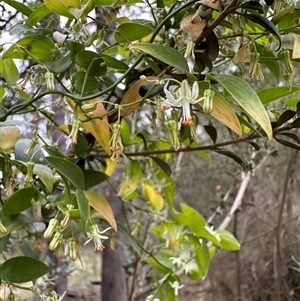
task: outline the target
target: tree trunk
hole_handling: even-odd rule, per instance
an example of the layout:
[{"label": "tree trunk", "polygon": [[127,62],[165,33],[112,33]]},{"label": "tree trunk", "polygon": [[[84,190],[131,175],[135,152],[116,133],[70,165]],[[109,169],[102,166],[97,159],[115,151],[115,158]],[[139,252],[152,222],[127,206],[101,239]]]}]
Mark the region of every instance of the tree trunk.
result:
[{"label": "tree trunk", "polygon": [[[116,232],[115,239],[114,250],[110,249],[109,241],[105,241],[105,249],[103,250],[102,277],[102,301],[128,301],[127,295],[126,278],[125,271],[123,267],[125,259],[124,256],[124,240],[123,236],[120,232]],[[118,222],[123,222],[124,220],[123,210],[121,201],[116,195],[112,195],[107,198],[113,210],[115,217]]]}]

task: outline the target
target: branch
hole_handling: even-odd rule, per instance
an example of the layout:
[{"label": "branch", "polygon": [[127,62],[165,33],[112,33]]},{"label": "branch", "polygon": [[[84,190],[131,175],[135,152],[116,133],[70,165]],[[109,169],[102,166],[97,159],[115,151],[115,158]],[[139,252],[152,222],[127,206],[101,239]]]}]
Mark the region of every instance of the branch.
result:
[{"label": "branch", "polygon": [[[261,134],[254,134],[233,140],[227,141],[221,143],[208,145],[207,146],[191,147],[180,148],[176,151],[175,149],[168,149],[156,150],[142,151],[138,152],[138,151],[125,153],[123,154],[127,157],[135,157],[140,156],[147,157],[152,155],[167,154],[175,154],[199,151],[204,150],[215,150],[222,147],[226,146],[233,145],[254,140],[258,138],[261,138],[267,136],[263,133],[259,133]],[[273,135],[288,130],[289,130],[293,129],[289,126],[285,126],[280,128],[276,129],[273,130]],[[104,154],[93,154],[93,156],[100,158],[107,158],[111,157],[107,154],[102,153]]]}]

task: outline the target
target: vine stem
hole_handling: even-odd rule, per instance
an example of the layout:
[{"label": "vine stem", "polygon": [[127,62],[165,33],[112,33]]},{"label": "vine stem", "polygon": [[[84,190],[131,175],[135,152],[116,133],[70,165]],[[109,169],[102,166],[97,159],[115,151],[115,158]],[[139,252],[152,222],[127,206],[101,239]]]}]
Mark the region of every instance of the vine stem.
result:
[{"label": "vine stem", "polygon": [[[212,144],[204,146],[179,148],[178,150],[173,149],[151,150],[136,152],[131,152],[125,153],[123,154],[127,157],[135,157],[140,156],[147,157],[152,155],[165,154],[185,153],[190,152],[205,150],[216,150],[221,147],[238,144],[244,142],[246,142],[251,141],[255,139],[264,137],[266,135],[261,133],[259,134],[254,134],[233,140],[231,140],[216,144]],[[282,132],[286,130],[291,130],[291,126],[286,126],[284,127],[283,127],[273,131],[273,134],[276,134]],[[106,154],[99,154],[98,156],[95,154],[96,157],[101,158],[107,158],[111,157]]]}]

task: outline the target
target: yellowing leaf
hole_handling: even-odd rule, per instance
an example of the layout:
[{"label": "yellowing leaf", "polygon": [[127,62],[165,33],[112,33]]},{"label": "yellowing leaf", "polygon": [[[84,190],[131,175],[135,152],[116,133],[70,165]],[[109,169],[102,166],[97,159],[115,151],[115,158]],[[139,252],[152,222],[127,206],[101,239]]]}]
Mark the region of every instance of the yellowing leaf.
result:
[{"label": "yellowing leaf", "polygon": [[73,19],[74,15],[72,13],[72,9],[74,10],[75,8],[80,9],[81,7],[81,5],[80,0],[44,0],[45,5],[52,11],[60,15]]},{"label": "yellowing leaf", "polygon": [[[216,90],[214,89],[215,92],[213,102],[213,109],[211,113],[211,115],[233,131],[240,136],[242,135],[242,129],[239,121],[235,113],[231,107],[221,94]],[[208,88],[208,84],[204,83],[201,82],[200,86],[201,88],[200,92],[201,91],[199,96],[203,96],[203,94],[204,90]],[[200,105],[204,104],[201,100]]]},{"label": "yellowing leaf", "polygon": [[232,60],[234,62],[246,63],[250,62],[250,54],[249,45],[243,44],[241,48],[239,48],[239,49],[236,53]]},{"label": "yellowing leaf", "polygon": [[113,160],[109,158],[107,158],[106,160],[105,158],[106,166],[104,172],[106,175],[111,176],[114,172],[116,168],[118,163],[117,162],[116,160]]},{"label": "yellowing leaf", "polygon": [[20,138],[20,129],[15,126],[3,126],[5,127],[0,127],[0,150],[8,150],[12,148]]},{"label": "yellowing leaf", "polygon": [[164,200],[160,192],[157,190],[150,184],[145,181],[142,184],[143,195],[153,210],[160,211],[163,209],[164,204]]},{"label": "yellowing leaf", "polygon": [[115,220],[113,212],[110,205],[106,199],[101,195],[94,191],[88,190],[89,191],[84,191],[84,193],[90,205],[91,206],[102,215],[102,216],[111,226],[115,231],[117,231],[117,227],[116,220]]},{"label": "yellowing leaf", "polygon": [[138,182],[138,181],[128,177],[123,177],[118,193],[118,196],[123,197],[125,197],[124,198],[135,190],[137,186]]},{"label": "yellowing leaf", "polygon": [[[124,107],[124,105],[126,105],[134,102],[137,101],[142,98],[139,93],[139,89],[141,85],[145,84],[147,83],[143,80],[140,79],[135,82],[135,83],[131,85],[124,95],[121,101],[120,106],[122,106],[122,109],[120,113],[122,117],[124,117],[131,114],[140,104],[141,103],[133,104],[134,105]],[[155,77],[148,77],[150,80],[155,79]]]},{"label": "yellowing leaf", "polygon": [[[99,117],[105,115],[106,111],[101,101],[97,99],[92,99],[87,102],[90,103],[97,103],[97,106],[92,115],[87,116],[87,114],[83,112],[80,106],[77,106],[77,110],[76,113],[80,120],[86,120],[90,117],[95,118],[82,124],[84,128],[94,136],[97,141],[108,155],[111,155],[111,151],[109,147],[110,137],[110,130],[108,122],[107,115],[101,119],[94,117]],[[74,111],[76,106],[74,101],[70,98],[67,98],[67,102]]]}]

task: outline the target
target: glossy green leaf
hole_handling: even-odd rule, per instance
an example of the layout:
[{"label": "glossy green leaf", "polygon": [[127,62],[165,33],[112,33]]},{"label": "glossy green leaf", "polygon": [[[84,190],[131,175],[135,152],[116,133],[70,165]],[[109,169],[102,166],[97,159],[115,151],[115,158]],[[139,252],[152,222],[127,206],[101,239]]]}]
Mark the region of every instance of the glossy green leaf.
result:
[{"label": "glossy green leaf", "polygon": [[3,59],[13,58],[26,59],[31,60],[31,59],[43,61],[52,60],[52,53],[54,49],[54,43],[49,39],[44,36],[40,35],[30,35],[24,37],[17,41],[4,53]]},{"label": "glossy green leaf", "polygon": [[206,223],[205,219],[203,217],[198,211],[184,203],[181,203],[181,205],[182,213],[174,213],[174,220],[180,225],[187,226],[189,227],[191,231],[196,232],[198,228],[202,228],[205,227]]},{"label": "glossy green leaf", "polygon": [[115,58],[109,55],[107,55],[101,54],[101,58],[103,59],[106,64],[107,67],[115,69],[115,70],[124,71],[128,70],[128,65],[123,62],[122,61]]},{"label": "glossy green leaf", "polygon": [[[270,71],[274,77],[276,81],[277,85],[280,79],[280,67],[278,61],[274,59],[270,58],[261,57],[260,60]],[[263,56],[265,55],[264,53]]]},{"label": "glossy green leaf", "polygon": [[213,151],[217,152],[218,153],[226,156],[232,159],[238,163],[238,164],[242,166],[243,169],[245,169],[249,167],[249,163],[243,159],[233,152],[223,149],[214,149]]},{"label": "glossy green leaf", "polygon": [[93,170],[84,170],[85,186],[85,190],[86,190],[95,186],[105,181],[110,177],[104,173],[99,171]]},{"label": "glossy green leaf", "polygon": [[3,0],[3,2],[14,8],[19,12],[25,15],[25,16],[29,16],[32,12],[32,10],[27,6],[29,5],[24,4],[19,1],[7,0]]},{"label": "glossy green leaf", "polygon": [[299,102],[300,104],[300,97],[295,97],[297,98],[292,98],[288,99],[285,103],[285,107],[296,107]]},{"label": "glossy green leaf", "polygon": [[80,216],[82,228],[82,231],[86,231],[90,221],[90,206],[87,198],[82,190],[77,190],[76,193],[76,195],[78,206],[80,212]]},{"label": "glossy green leaf", "polygon": [[196,262],[198,267],[201,272],[201,277],[203,280],[206,276],[209,270],[210,264],[210,257],[209,250],[207,245],[204,241],[200,242],[198,238],[194,236],[188,234],[188,238],[190,242],[194,247],[195,256]]},{"label": "glossy green leaf", "polygon": [[293,94],[300,91],[298,87],[292,87],[291,91],[287,91],[289,90],[285,88],[287,87],[271,87],[273,88],[269,88],[261,90],[257,93],[257,94],[263,104],[267,104],[276,100],[278,100],[282,99],[282,98]]},{"label": "glossy green leaf", "polygon": [[16,83],[16,82],[19,78],[19,72],[17,67],[12,59],[10,59],[2,60],[0,57],[0,72],[8,85],[12,85]]},{"label": "glossy green leaf", "polygon": [[281,47],[282,42],[280,33],[275,25],[265,17],[257,14],[241,14],[241,15],[255,23],[259,24],[260,25],[270,32],[276,36],[279,41],[279,46],[277,50],[279,50]]},{"label": "glossy green leaf", "polygon": [[19,24],[15,26],[14,26],[10,32],[12,33],[10,34],[21,35],[44,35],[44,36],[48,35],[52,33],[52,30],[48,28],[40,28],[42,27],[37,28],[26,24]]},{"label": "glossy green leaf", "polygon": [[279,127],[280,126],[291,119],[296,115],[296,112],[292,110],[287,110],[283,112],[280,116],[276,123],[276,127]]},{"label": "glossy green leaf", "polygon": [[240,244],[237,240],[233,235],[233,234],[226,230],[220,229],[215,231],[218,232],[216,233],[220,236],[221,240],[221,244],[222,248],[228,250],[232,251],[236,251],[240,249]]},{"label": "glossy green leaf", "polygon": [[295,143],[287,140],[279,139],[278,137],[274,137],[275,140],[279,143],[283,145],[297,150],[300,151],[300,144]]},{"label": "glossy green leaf", "polygon": [[32,202],[32,199],[38,200],[38,192],[35,188],[31,187],[26,187],[21,189],[20,189],[13,193],[7,200],[4,204],[3,207],[3,213],[6,215],[12,215],[17,214],[31,207],[32,205],[31,200]]},{"label": "glossy green leaf", "polygon": [[55,182],[53,174],[51,168],[48,167],[48,166],[40,164],[35,164],[33,172],[36,174],[45,186],[48,192],[51,193],[53,189],[54,182]]},{"label": "glossy green leaf", "polygon": [[123,23],[116,29],[114,37],[117,43],[127,43],[138,40],[150,34],[152,30],[148,27],[140,24],[132,23]]},{"label": "glossy green leaf", "polygon": [[75,18],[70,9],[73,8],[81,9],[81,5],[80,0],[54,0],[56,1],[50,0],[44,0],[45,5],[53,12],[58,13],[56,14],[61,15],[71,19]]},{"label": "glossy green leaf", "polygon": [[24,256],[18,256],[20,257],[15,257],[8,260],[3,263],[0,268],[0,275],[1,279],[9,283],[22,283],[30,281],[34,281],[38,278],[46,274],[49,270],[48,266],[42,262],[36,259],[30,257]]},{"label": "glossy green leaf", "polygon": [[94,191],[88,190],[89,191],[84,191],[84,193],[90,205],[91,206],[102,215],[102,216],[111,226],[116,232],[117,230],[117,226],[112,209],[110,205],[106,199],[101,195]]},{"label": "glossy green leaf", "polygon": [[211,125],[205,125],[204,128],[207,133],[212,140],[215,145],[217,138],[217,131],[215,127]]},{"label": "glossy green leaf", "polygon": [[62,73],[68,70],[72,63],[72,52],[68,51],[65,55],[61,57],[57,60],[46,61],[44,62],[45,66],[49,69],[49,71],[56,73]]},{"label": "glossy green leaf", "polygon": [[136,49],[149,54],[150,55],[167,64],[173,66],[173,67],[185,72],[189,72],[189,70],[186,59],[184,57],[181,53],[173,48],[170,47],[165,45],[155,44],[141,43],[137,43],[130,46],[131,48]]},{"label": "glossy green leaf", "polygon": [[169,165],[164,161],[157,157],[152,156],[148,156],[165,172],[166,175],[170,176],[172,172],[172,171]]},{"label": "glossy green leaf", "polygon": [[26,24],[32,26],[34,26],[40,21],[47,16],[52,12],[44,3],[40,3],[37,8],[31,13],[26,21]]},{"label": "glossy green leaf", "polygon": [[253,0],[245,2],[238,7],[241,8],[248,10],[255,10],[261,14],[265,13],[264,12],[263,6],[257,1],[254,1]]},{"label": "glossy green leaf", "polygon": [[258,96],[248,83],[241,79],[231,75],[219,74],[217,75],[208,75],[207,77],[220,83],[231,95],[242,108],[260,125],[267,135],[270,141],[272,138],[272,129],[270,121],[267,112]]},{"label": "glossy green leaf", "polygon": [[159,272],[165,275],[174,269],[174,266],[169,258],[164,255],[158,255],[154,258],[149,256],[144,259],[147,263]]},{"label": "glossy green leaf", "polygon": [[[99,81],[93,76],[89,75],[86,75],[86,73],[82,71],[77,72],[73,73],[72,80],[73,85],[77,92],[78,90],[79,94],[82,90],[84,84],[84,92],[91,92],[97,89],[99,85]],[[85,80],[86,77],[86,82]]]},{"label": "glossy green leaf", "polygon": [[291,18],[292,16],[292,14],[295,8],[295,4],[293,2],[291,6],[290,4],[286,9],[283,9],[275,13],[272,18],[272,23],[276,25],[277,24],[282,20],[286,18]]},{"label": "glossy green leaf", "polygon": [[[7,246],[10,242],[9,240],[10,236],[9,234],[0,238],[0,254],[4,253],[2,252],[5,251]],[[0,277],[1,279],[1,274]]]},{"label": "glossy green leaf", "polygon": [[83,51],[78,52],[75,58],[75,62],[80,66],[85,69],[85,70],[89,75],[98,76],[102,76],[106,74],[106,66],[101,66],[101,65],[104,61],[102,57],[101,57],[96,53],[92,51],[85,50]]},{"label": "glossy green leaf", "polygon": [[63,176],[74,185],[75,188],[79,189],[84,190],[84,175],[82,171],[78,166],[64,158],[52,156],[47,156],[46,159],[52,167],[54,167],[58,173],[59,173]]}]

